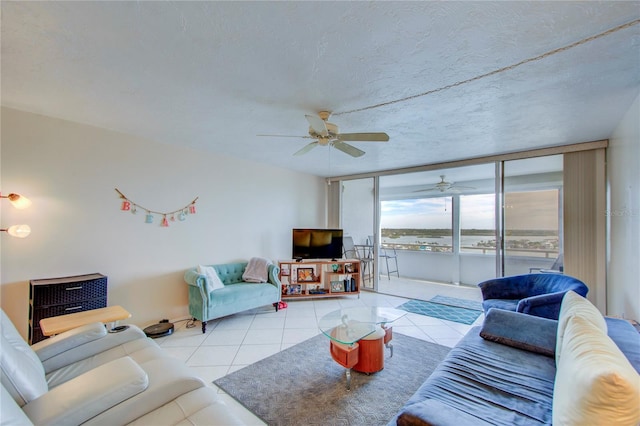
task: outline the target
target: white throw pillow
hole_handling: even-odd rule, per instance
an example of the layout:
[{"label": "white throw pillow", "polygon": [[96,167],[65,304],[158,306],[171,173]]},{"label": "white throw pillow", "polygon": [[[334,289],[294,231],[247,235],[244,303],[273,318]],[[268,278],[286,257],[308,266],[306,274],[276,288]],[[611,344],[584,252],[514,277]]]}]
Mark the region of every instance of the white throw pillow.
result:
[{"label": "white throw pillow", "polygon": [[557,366],[561,357],[562,345],[567,324],[572,317],[579,316],[590,322],[599,329],[606,335],[607,333],[607,326],[603,316],[597,308],[588,300],[573,291],[568,291],[563,298],[559,314],[558,323],[555,357]]},{"label": "white throw pillow", "polygon": [[223,288],[224,286],[217,273],[213,267],[209,266],[198,265],[198,273],[204,275],[206,279],[208,286],[207,291],[210,292],[217,289]]},{"label": "white throw pillow", "polygon": [[575,315],[567,321],[564,337],[562,353],[557,369],[554,387],[553,399],[552,422],[554,426],[571,425],[637,425],[640,421],[640,376],[614,342],[601,330],[588,320]]}]

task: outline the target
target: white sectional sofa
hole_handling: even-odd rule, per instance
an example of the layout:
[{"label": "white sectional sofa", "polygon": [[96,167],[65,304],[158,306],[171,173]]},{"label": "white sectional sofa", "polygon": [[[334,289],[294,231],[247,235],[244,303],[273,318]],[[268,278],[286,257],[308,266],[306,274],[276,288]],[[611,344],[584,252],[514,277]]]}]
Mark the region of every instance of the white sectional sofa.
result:
[{"label": "white sectional sofa", "polygon": [[159,346],[138,328],[132,325],[120,333],[108,333],[103,324],[97,323],[81,327],[29,346],[19,334],[5,313],[0,310],[0,364],[2,389],[0,425],[48,425],[53,424],[76,425],[204,425],[237,425],[242,423],[219,398],[214,389],[210,388],[183,363],[166,355]]}]

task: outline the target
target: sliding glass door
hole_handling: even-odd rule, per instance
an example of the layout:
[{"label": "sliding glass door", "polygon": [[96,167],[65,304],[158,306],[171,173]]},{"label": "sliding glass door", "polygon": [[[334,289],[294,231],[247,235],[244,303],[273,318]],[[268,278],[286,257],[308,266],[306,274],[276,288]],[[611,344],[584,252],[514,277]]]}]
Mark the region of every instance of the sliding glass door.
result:
[{"label": "sliding glass door", "polygon": [[[481,281],[499,276],[520,274],[555,268],[562,259],[562,155],[549,156],[384,176],[379,176],[379,225],[377,239],[382,247],[396,249],[399,273],[401,277],[444,283],[474,285]],[[362,202],[358,199],[350,199],[344,194],[344,203],[355,203],[346,209],[353,209]],[[370,182],[365,186],[367,197],[373,193],[372,181],[364,179],[354,182]],[[358,225],[368,230],[373,222]],[[361,242],[366,241],[365,233],[360,233]]]},{"label": "sliding glass door", "polygon": [[503,275],[508,276],[540,271],[562,273],[563,246],[562,209],[563,187],[563,155],[556,155],[529,159],[507,161],[503,162],[503,239],[504,243],[503,258]]},{"label": "sliding glass door", "polygon": [[394,248],[397,252],[400,277],[436,282],[458,284],[476,283],[482,280],[495,277],[496,271],[495,168],[493,163],[425,171],[380,177],[380,240],[383,247]]},{"label": "sliding glass door", "polygon": [[[595,252],[603,247],[603,226],[600,221],[604,189],[600,189],[604,165],[604,155],[599,144],[592,150],[591,144],[581,151],[567,153],[556,150],[541,150],[537,156],[526,158],[515,156],[504,159],[494,159],[485,163],[444,167],[428,166],[418,170],[340,180],[340,191],[335,190],[330,203],[339,203],[340,225],[355,244],[362,248],[361,256],[372,259],[364,288],[378,290],[378,280],[386,288],[395,278],[474,286],[481,281],[500,276],[516,275],[534,272],[568,273],[582,278],[599,291],[598,298],[604,300],[600,286],[604,255]],[[396,250],[398,274],[387,274],[384,264],[375,258],[382,248]]]}]

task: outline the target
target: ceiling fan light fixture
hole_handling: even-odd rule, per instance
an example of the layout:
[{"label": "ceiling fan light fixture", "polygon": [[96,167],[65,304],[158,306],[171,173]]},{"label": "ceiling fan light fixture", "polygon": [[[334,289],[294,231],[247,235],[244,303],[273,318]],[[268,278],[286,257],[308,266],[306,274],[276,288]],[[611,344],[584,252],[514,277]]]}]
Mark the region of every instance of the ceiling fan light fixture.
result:
[{"label": "ceiling fan light fixture", "polygon": [[446,175],[440,175],[441,181],[428,188],[415,191],[413,192],[420,192],[439,191],[442,193],[448,192],[453,193],[461,193],[461,190],[468,190],[475,189],[474,187],[462,186],[458,185],[454,182],[449,182],[445,180]]},{"label": "ceiling fan light fixture", "polygon": [[274,135],[267,135],[263,134],[257,136],[310,138],[316,140],[308,144],[293,154],[295,156],[303,155],[317,146],[326,146],[333,147],[353,157],[359,157],[365,154],[365,152],[345,142],[386,142],[390,139],[386,133],[382,132],[352,133],[341,133],[338,126],[327,121],[331,114],[329,111],[321,111],[316,115],[304,115],[309,123],[308,136]]}]

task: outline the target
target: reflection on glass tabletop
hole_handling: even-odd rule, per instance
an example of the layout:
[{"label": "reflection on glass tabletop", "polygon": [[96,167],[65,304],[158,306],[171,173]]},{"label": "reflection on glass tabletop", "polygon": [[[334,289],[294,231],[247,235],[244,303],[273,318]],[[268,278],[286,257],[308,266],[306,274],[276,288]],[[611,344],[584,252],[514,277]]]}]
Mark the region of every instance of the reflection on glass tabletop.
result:
[{"label": "reflection on glass tabletop", "polygon": [[381,307],[351,307],[330,312],[321,318],[319,322],[319,327],[323,334],[339,343],[352,344],[372,333],[381,325],[393,322],[407,314],[406,311],[391,308]]}]

